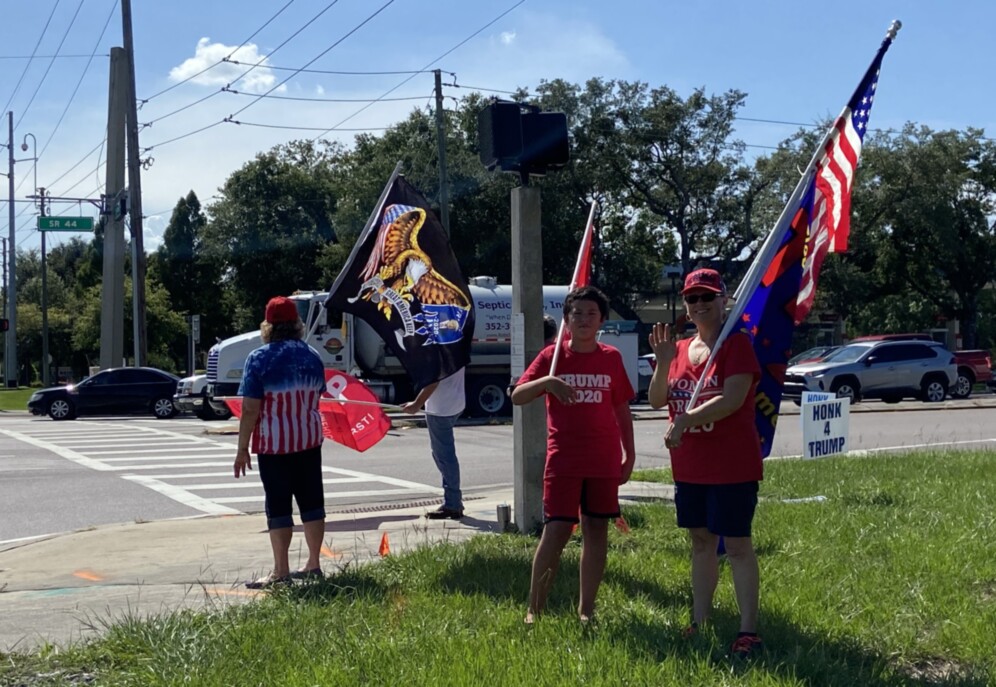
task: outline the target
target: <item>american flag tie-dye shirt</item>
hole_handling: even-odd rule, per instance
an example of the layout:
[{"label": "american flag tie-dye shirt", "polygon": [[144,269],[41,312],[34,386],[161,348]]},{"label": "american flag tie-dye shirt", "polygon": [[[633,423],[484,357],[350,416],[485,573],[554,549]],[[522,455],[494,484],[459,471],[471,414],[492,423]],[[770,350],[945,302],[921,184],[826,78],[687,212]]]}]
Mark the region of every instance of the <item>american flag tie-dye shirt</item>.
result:
[{"label": "american flag tie-dye shirt", "polygon": [[262,399],[261,414],[252,436],[252,452],[258,454],[286,454],[305,450],[320,445],[324,439],[318,400],[325,389],[324,367],[319,354],[302,340],[292,339],[265,344],[251,353],[246,361],[239,390],[240,397]]}]

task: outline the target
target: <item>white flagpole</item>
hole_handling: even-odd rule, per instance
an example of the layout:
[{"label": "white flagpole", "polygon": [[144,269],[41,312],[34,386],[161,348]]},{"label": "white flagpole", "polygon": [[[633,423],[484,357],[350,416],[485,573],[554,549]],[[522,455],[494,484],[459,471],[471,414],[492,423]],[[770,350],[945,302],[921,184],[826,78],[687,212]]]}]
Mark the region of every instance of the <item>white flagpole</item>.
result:
[{"label": "white flagpole", "polygon": [[[569,291],[573,291],[580,277],[580,271],[585,255],[589,253],[592,240],[594,219],[597,206],[597,202],[593,200],[591,204],[589,215],[582,239],[581,245],[572,278]],[[565,322],[562,317],[558,330],[553,357],[549,375],[554,376],[559,360],[562,342],[565,331]]]},{"label": "white flagpole", "polygon": [[[819,159],[836,131],[837,123],[846,115],[852,96],[842,109],[841,113],[833,122],[818,146],[776,223],[734,294],[734,306],[727,318],[707,361],[704,374],[699,379],[687,406],[690,411],[696,405],[709,370],[722,344],[738,323],[761,278],[781,244],[798,204],[809,184]],[[901,27],[901,23],[897,20],[892,22],[887,32],[886,40],[893,40]],[[863,77],[857,88],[865,81]]]}]

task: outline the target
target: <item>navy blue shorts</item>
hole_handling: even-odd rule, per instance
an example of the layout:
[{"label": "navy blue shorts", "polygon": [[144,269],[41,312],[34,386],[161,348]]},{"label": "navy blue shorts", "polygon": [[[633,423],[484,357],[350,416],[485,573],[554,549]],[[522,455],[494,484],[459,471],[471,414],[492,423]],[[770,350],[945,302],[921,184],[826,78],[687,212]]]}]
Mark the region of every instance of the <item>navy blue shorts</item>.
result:
[{"label": "navy blue shorts", "polygon": [[758,485],[757,481],[729,484],[709,485],[680,482],[675,482],[675,501],[678,526],[686,529],[705,528],[712,534],[729,537],[750,537],[752,522],[757,503]]},{"label": "navy blue shorts", "polygon": [[267,523],[269,530],[293,527],[292,498],[296,499],[302,523],[325,519],[323,480],[321,458],[321,445],[299,452],[284,454],[261,454],[256,457],[261,481],[264,488]]}]

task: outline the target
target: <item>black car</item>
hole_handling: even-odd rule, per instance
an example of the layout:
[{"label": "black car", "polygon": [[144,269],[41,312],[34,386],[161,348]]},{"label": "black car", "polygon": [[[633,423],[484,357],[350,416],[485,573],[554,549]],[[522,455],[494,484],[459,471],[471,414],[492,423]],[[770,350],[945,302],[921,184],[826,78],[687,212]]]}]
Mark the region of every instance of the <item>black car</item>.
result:
[{"label": "black car", "polygon": [[173,375],[155,368],[141,367],[129,367],[103,370],[75,385],[43,389],[33,393],[28,402],[28,409],[35,415],[47,414],[54,420],[74,419],[79,415],[111,415],[116,414],[151,413],[158,418],[170,418],[178,413],[172,401],[179,379]]}]

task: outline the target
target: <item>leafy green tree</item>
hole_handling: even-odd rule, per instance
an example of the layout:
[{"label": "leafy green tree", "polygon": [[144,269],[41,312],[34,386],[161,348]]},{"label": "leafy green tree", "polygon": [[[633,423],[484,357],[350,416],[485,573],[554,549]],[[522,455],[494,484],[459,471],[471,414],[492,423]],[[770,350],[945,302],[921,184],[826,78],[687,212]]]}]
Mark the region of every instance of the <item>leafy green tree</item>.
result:
[{"label": "leafy green tree", "polygon": [[230,176],[221,190],[221,199],[209,207],[210,221],[205,229],[205,244],[210,256],[225,263],[224,277],[237,310],[235,326],[239,330],[246,330],[259,324],[266,301],[273,296],[323,287],[318,254],[336,236],[331,221],[337,202],[332,166],[336,146],[318,146],[299,140],[261,153]]}]

